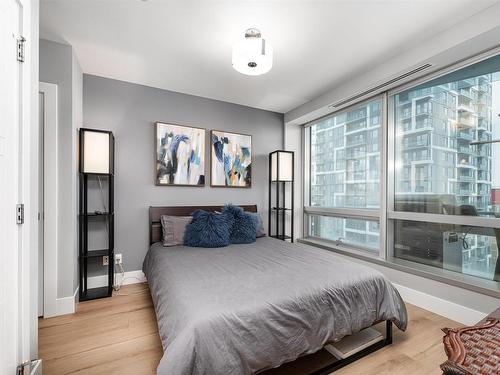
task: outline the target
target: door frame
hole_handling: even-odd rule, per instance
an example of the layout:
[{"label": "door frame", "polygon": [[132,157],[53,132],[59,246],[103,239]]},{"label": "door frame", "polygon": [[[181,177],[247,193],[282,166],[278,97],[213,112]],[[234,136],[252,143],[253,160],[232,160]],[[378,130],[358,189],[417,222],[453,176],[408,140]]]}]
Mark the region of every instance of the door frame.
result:
[{"label": "door frame", "polygon": [[43,276],[43,317],[46,318],[58,315],[57,287],[58,237],[58,184],[57,180],[58,168],[58,149],[57,144],[58,130],[58,87],[56,84],[41,82],[39,84],[39,91],[43,96],[44,109],[43,114],[43,173],[44,177],[43,182],[44,199],[43,206],[43,218],[44,222],[43,229],[43,245],[44,249],[43,256],[43,265],[44,269]]},{"label": "door frame", "polygon": [[[16,301],[17,321],[11,323],[16,325],[18,334],[15,341],[7,344],[15,347],[17,365],[30,362],[38,357],[38,292],[37,288],[38,278],[38,150],[38,123],[39,119],[38,104],[38,88],[39,66],[38,58],[39,38],[39,0],[15,0],[20,8],[20,17],[21,23],[20,34],[24,39],[24,62],[20,62],[20,99],[19,112],[20,117],[19,128],[19,158],[18,169],[19,173],[18,202],[9,202],[13,204],[20,203],[24,205],[24,224],[19,224],[18,239],[18,263],[13,271],[18,275],[18,282],[11,286],[10,296]],[[38,362],[35,368],[30,373],[40,373],[41,367]],[[1,46],[0,48],[11,48],[8,46]],[[16,220],[14,214],[12,220]],[[2,374],[4,369],[0,369]]]}]

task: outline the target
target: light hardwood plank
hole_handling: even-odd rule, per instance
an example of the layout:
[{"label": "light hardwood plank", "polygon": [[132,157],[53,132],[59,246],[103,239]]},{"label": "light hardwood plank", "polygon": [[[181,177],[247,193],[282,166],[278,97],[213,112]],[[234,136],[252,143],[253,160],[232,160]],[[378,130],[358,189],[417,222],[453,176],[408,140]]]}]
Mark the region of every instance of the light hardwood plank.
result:
[{"label": "light hardwood plank", "polygon": [[[108,374],[132,375],[139,374],[155,374],[159,362],[163,354],[153,306],[147,284],[134,284],[125,286],[111,298],[79,303],[75,314],[39,320],[39,355],[43,360],[43,370],[45,375],[79,374],[91,375]],[[378,351],[336,372],[335,375],[375,375],[398,374],[412,375],[427,374],[440,374],[439,365],[446,359],[442,345],[442,327],[458,327],[460,324],[414,306],[407,304],[410,319],[407,333],[394,329],[394,344]],[[332,357],[324,350],[272,370],[266,371],[264,375],[301,375],[306,374],[329,363]]]}]

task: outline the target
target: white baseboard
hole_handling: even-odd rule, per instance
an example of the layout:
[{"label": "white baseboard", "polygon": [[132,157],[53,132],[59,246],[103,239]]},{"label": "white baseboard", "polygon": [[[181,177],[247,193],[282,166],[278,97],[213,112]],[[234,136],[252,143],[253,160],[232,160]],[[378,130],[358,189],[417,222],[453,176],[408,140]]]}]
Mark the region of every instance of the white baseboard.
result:
[{"label": "white baseboard", "polygon": [[32,363],[30,371],[30,375],[43,375],[43,366],[42,359],[39,359]]},{"label": "white baseboard", "polygon": [[483,319],[487,314],[466,307],[413,289],[397,284],[392,284],[396,287],[404,301],[447,318],[466,325],[473,325]]},{"label": "white baseboard", "polygon": [[78,291],[78,286],[77,288],[72,296],[57,298],[56,303],[56,313],[54,316],[64,315],[67,314],[71,314],[75,312],[75,308],[77,299]]},{"label": "white baseboard", "polygon": [[[147,282],[144,273],[140,270],[125,272],[122,285],[124,285]],[[87,281],[87,286],[89,289],[99,287],[106,286],[108,282],[108,279],[107,275],[97,276],[89,277]],[[121,273],[115,273],[117,283],[121,283]]]}]

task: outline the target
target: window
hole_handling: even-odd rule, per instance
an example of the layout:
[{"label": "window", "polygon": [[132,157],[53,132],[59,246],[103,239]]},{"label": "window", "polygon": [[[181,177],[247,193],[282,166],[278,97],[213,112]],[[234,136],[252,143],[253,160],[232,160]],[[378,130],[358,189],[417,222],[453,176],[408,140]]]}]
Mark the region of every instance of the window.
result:
[{"label": "window", "polygon": [[378,254],[379,242],[379,226],[377,222],[355,219],[348,219],[336,217],[316,215],[310,215],[309,220],[309,236],[335,242],[340,244],[353,246],[357,248],[371,253]]},{"label": "window", "polygon": [[[377,216],[380,205],[380,167],[382,100],[376,99],[366,103],[350,108],[313,124],[309,127],[307,135],[311,152],[310,157],[309,181],[310,185],[310,209],[320,209],[320,214],[309,214],[308,219],[308,236],[317,238],[360,249],[372,254],[378,255],[380,247],[380,234],[378,218],[367,219],[362,215]],[[359,217],[344,218],[345,213],[352,216],[354,209]],[[327,124],[331,124],[334,131],[325,135],[328,128]],[[333,176],[332,180],[326,180],[324,176]],[[328,164],[330,169],[323,167]]]},{"label": "window", "polygon": [[[311,159],[310,180],[311,191],[315,190],[315,194],[310,196],[311,206],[336,207],[379,208],[380,202],[379,195],[373,196],[374,190],[373,186],[367,186],[374,180],[379,180],[380,160],[380,151],[379,140],[380,124],[366,128],[367,120],[371,121],[373,117],[380,117],[381,105],[381,100],[375,100],[364,105],[353,108],[314,124],[309,128],[310,134]],[[335,185],[322,183],[322,175],[335,174],[343,177],[336,180]],[[324,136],[325,131],[330,128],[324,124],[335,124],[334,132],[328,136]],[[324,167],[328,163],[330,169]],[[338,187],[343,183],[343,188]]]},{"label": "window", "polygon": [[[498,257],[498,246],[500,242],[499,213],[500,202],[495,192],[500,190],[500,143],[490,143],[492,139],[500,139],[500,104],[500,61],[500,57],[497,56],[396,94],[391,97],[394,108],[393,118],[395,131],[394,144],[394,212],[401,213],[396,220],[392,221],[394,229],[393,257],[491,280],[500,280],[500,261]],[[404,129],[408,118],[400,119],[403,111],[410,111],[409,122],[417,124],[425,120],[428,126]],[[468,215],[467,226],[453,217]],[[444,215],[437,218],[433,215]]]},{"label": "window", "polygon": [[467,225],[446,224],[426,221],[422,222],[403,220],[394,220],[394,257],[448,270],[491,280],[500,280],[495,274],[498,256],[498,246],[500,242],[500,229]]},{"label": "window", "polygon": [[463,284],[465,280],[476,287],[498,291],[500,279],[500,118],[500,54],[470,65],[450,68],[451,73],[436,76],[413,87],[400,88],[342,110],[328,117],[309,124],[305,129],[306,148],[310,150],[306,166],[306,182],[309,187],[305,202],[306,236],[325,241],[336,250],[347,252],[362,251],[362,255],[377,257],[390,264],[401,264],[445,280],[450,279]]}]

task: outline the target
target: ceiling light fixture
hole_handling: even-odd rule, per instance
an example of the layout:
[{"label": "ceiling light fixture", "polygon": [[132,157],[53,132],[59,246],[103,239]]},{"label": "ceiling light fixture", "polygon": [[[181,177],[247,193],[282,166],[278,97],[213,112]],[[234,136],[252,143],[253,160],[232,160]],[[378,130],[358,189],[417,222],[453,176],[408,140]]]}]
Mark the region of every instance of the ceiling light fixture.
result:
[{"label": "ceiling light fixture", "polygon": [[272,46],[263,39],[259,30],[254,28],[251,28],[246,30],[244,39],[239,41],[233,46],[232,61],[233,68],[242,74],[255,76],[265,74],[271,70],[273,63],[273,51]]}]

